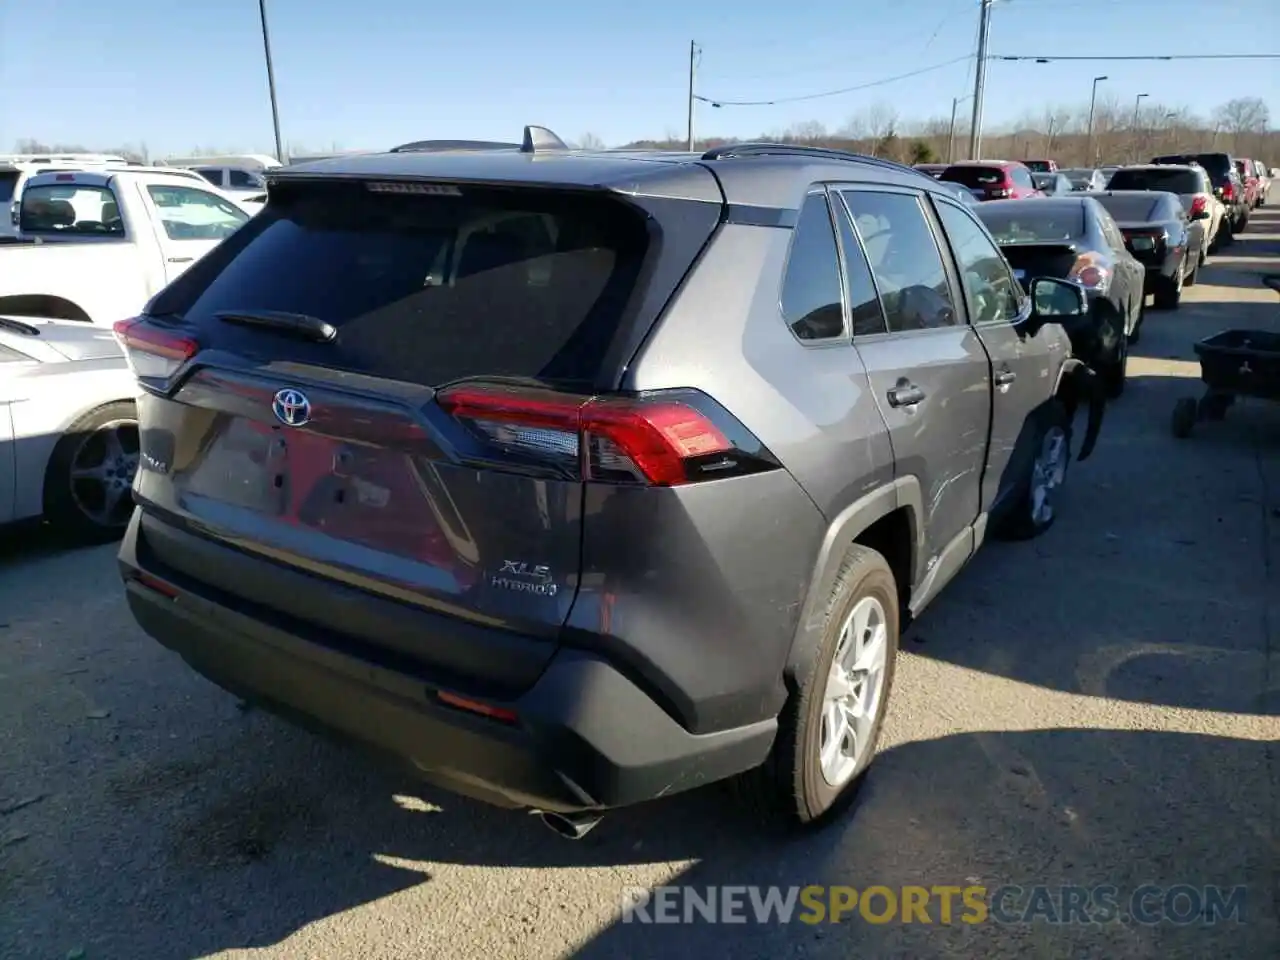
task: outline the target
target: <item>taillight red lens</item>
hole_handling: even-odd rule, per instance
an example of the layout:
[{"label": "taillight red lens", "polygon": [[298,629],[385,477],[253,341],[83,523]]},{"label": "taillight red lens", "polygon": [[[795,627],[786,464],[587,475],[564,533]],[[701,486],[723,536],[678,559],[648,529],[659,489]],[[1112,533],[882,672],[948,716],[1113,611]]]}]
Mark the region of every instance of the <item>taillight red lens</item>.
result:
[{"label": "taillight red lens", "polygon": [[1222,193],[1223,199],[1229,201],[1233,199],[1234,195],[1234,188],[1232,184],[1228,183],[1222,189]]},{"label": "taillight red lens", "polygon": [[142,318],[134,318],[115,322],[113,331],[125,352],[127,360],[136,377],[140,379],[168,379],[188,360],[198,352],[200,346],[196,340],[159,327]]},{"label": "taillight red lens", "polygon": [[1203,196],[1196,196],[1193,200],[1193,202],[1189,212],[1190,216],[1194,217],[1205,212],[1207,208],[1207,198]]},{"label": "taillight red lens", "polygon": [[[461,385],[443,390],[436,399],[442,409],[474,430],[486,443],[514,453],[555,459],[573,468],[584,481],[644,483],[655,486],[673,486],[691,482],[688,464],[698,458],[736,452],[737,448],[710,418],[688,403],[667,397],[637,398],[573,396],[542,390],[490,385]],[[730,459],[728,467],[739,465]]]}]

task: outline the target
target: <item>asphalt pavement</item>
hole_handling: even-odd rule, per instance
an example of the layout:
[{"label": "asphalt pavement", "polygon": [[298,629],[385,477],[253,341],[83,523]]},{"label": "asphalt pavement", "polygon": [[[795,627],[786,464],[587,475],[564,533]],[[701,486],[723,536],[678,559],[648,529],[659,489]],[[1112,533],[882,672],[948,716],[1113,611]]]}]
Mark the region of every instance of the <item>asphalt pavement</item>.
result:
[{"label": "asphalt pavement", "polygon": [[[988,545],[906,635],[881,753],[850,816],[817,833],[789,839],[758,828],[717,787],[611,815],[581,842],[563,841],[532,819],[442,794],[256,711],[245,711],[136,629],[123,603],[110,547],[61,551],[30,530],[0,539],[0,957],[171,960],[205,956],[281,958],[769,958],[929,957],[1272,958],[1280,955],[1280,645],[1280,406],[1246,401],[1182,441],[1168,427],[1176,398],[1199,393],[1192,342],[1223,327],[1280,328],[1280,297],[1260,285],[1259,272],[1280,270],[1280,209],[1259,211],[1244,238],[1205,269],[1177,312],[1149,311],[1125,396],[1111,407],[1096,456],[1072,467],[1058,525],[1037,542]],[[926,886],[1050,888],[1034,923],[1015,906],[984,922],[872,922],[855,911],[841,923],[624,923],[623,889],[664,884],[711,886]],[[1062,887],[1113,886],[1122,906],[1145,884],[1186,887],[1172,906],[1156,891],[1152,916],[1102,923],[1061,911]],[[1187,905],[1207,887],[1238,893],[1238,913],[1211,926],[1187,917]]]}]

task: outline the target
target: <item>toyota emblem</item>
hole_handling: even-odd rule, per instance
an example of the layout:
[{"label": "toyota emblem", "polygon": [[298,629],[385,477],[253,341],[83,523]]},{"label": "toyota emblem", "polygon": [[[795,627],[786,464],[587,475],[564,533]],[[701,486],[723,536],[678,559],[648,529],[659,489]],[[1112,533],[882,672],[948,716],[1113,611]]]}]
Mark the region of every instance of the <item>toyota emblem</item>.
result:
[{"label": "toyota emblem", "polygon": [[308,423],[311,417],[311,405],[307,397],[299,390],[288,388],[279,391],[275,394],[272,405],[273,412],[277,419],[284,424],[293,427],[299,427]]}]

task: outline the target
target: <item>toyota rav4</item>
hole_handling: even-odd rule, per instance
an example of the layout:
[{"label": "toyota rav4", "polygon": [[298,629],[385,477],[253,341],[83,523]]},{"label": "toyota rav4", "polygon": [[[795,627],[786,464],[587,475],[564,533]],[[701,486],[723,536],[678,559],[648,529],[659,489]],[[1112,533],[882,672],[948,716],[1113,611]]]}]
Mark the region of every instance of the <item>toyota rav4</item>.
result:
[{"label": "toyota rav4", "polygon": [[1088,422],[1081,460],[1101,424],[1100,395],[1057,322],[1087,309],[1080,287],[1048,278],[1023,291],[984,226],[944,185],[905,166],[847,153],[769,144],[724,146],[704,154],[573,151],[542,128],[526,128],[523,144],[419,143],[381,153],[270,170],[267,207],[116,329],[142,388],[137,508],[119,554],[129,604],[140,626],[210,679],[243,698],[389,753],[444,787],[506,807],[536,811],[565,835],[580,836],[607,810],[729,778],[791,821],[813,822],[838,806],[872,761],[892,682],[899,635],[993,534],[1028,538],[1050,527],[1071,453],[1073,414]]}]

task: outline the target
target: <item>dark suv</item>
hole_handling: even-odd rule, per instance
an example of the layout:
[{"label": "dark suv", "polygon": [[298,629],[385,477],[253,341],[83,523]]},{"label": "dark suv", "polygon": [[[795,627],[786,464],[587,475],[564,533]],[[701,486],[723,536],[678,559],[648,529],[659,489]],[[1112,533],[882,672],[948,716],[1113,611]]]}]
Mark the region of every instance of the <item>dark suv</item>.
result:
[{"label": "dark suv", "polygon": [[1235,234],[1243,231],[1247,225],[1251,209],[1243,181],[1232,156],[1226,153],[1210,152],[1205,153],[1170,155],[1152,158],[1152,164],[1197,164],[1205,169],[1213,186],[1215,197],[1227,208],[1222,221],[1225,231],[1220,231],[1220,246],[1231,243]]},{"label": "dark suv", "polygon": [[1088,396],[1087,456],[1101,419],[1100,394],[1055,321],[1083,314],[1082,289],[1059,280],[1040,281],[1026,298],[984,226],[943,185],[909,168],[852,154],[769,144],[722,147],[702,155],[573,151],[542,128],[528,128],[523,144],[423,143],[381,154],[335,159],[270,171],[267,207],[116,329],[142,387],[137,508],[119,554],[129,605],[143,628],[230,692],[405,759],[431,781],[496,804],[537,811],[562,834],[580,837],[604,811],[737,775],[769,807],[803,823],[821,817],[867,768],[885,711],[901,626],[956,575],[989,533],[1030,537],[1049,527],[1070,454],[1073,411]]}]

